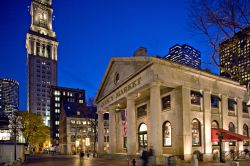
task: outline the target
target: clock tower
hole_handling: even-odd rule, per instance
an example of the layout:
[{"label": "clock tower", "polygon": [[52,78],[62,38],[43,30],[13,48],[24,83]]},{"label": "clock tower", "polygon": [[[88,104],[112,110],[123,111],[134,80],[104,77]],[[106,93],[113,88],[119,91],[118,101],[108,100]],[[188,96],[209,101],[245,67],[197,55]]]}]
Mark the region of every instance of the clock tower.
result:
[{"label": "clock tower", "polygon": [[36,114],[42,116],[44,122],[48,127],[50,124],[50,86],[57,86],[57,61],[58,57],[57,52],[58,44],[55,33],[52,26],[52,16],[53,12],[52,5],[52,0],[31,0],[30,15],[31,13],[31,24],[28,32],[26,38],[27,59],[28,69],[28,111]]}]

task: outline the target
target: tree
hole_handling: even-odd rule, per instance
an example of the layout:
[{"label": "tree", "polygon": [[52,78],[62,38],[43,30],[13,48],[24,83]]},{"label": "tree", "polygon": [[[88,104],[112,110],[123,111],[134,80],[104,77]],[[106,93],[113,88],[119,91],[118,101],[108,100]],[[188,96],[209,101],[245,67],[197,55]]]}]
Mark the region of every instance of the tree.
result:
[{"label": "tree", "polygon": [[31,145],[35,146],[37,147],[45,142],[49,135],[49,128],[46,126],[44,124],[41,116],[39,116],[33,113],[28,112],[24,112],[20,115],[21,117],[22,131],[25,139],[28,144]]},{"label": "tree", "polygon": [[[205,36],[209,44],[213,49],[211,57],[215,65],[224,69],[219,62],[219,44],[235,35],[237,32],[241,31],[246,28],[249,24],[250,18],[250,0],[190,0],[190,25],[193,31],[194,32]],[[229,75],[233,75],[228,71],[227,71]]]}]

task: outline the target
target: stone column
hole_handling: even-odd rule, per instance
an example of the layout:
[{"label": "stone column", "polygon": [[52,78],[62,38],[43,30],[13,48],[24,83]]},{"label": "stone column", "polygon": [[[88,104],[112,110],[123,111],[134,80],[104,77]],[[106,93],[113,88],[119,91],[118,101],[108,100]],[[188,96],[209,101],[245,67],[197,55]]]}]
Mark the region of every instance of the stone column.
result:
[{"label": "stone column", "polygon": [[34,55],[38,55],[36,54],[37,52],[37,41],[36,40],[32,41],[34,42],[34,48],[33,52],[34,50]]},{"label": "stone column", "polygon": [[[243,114],[242,116],[243,104],[242,105],[243,100],[239,98],[237,100],[237,133],[241,135],[243,135],[243,125],[242,118]],[[239,151],[243,151],[244,150],[243,146],[243,142],[238,142]]]},{"label": "stone column", "polygon": [[[222,95],[221,98],[221,114],[222,112],[221,119],[221,125],[223,125],[219,128],[222,128],[226,130],[228,130],[228,124],[226,120],[228,115],[228,97],[226,95]],[[223,150],[226,152],[230,151],[229,150],[229,142],[223,142]]]},{"label": "stone column", "polygon": [[137,130],[136,127],[136,121],[135,102],[135,98],[130,96],[128,97],[127,98],[127,154],[130,155],[135,155],[137,150],[136,147],[136,142],[138,139],[136,137]]},{"label": "stone column", "polygon": [[211,161],[212,159],[212,149],[211,132],[211,95],[209,91],[204,91],[204,97],[203,95],[204,107],[203,119],[204,133],[204,153],[205,153],[204,157],[204,161]]},{"label": "stone column", "polygon": [[191,110],[190,108],[191,106],[190,89],[186,87],[182,86],[182,102],[183,126],[183,134],[184,158],[185,161],[190,161],[192,157],[192,129],[191,131],[192,125],[192,119],[190,118]]},{"label": "stone column", "polygon": [[51,56],[52,60],[55,60],[54,49],[54,45],[51,45]]},{"label": "stone column", "polygon": [[115,109],[109,109],[109,141],[110,153],[112,154],[116,153],[116,143],[117,145],[116,140],[116,119],[115,115],[116,115]]},{"label": "stone column", "polygon": [[122,153],[123,151],[123,137],[122,124],[121,113],[120,111],[116,113],[116,147],[117,153]]},{"label": "stone column", "polygon": [[98,153],[103,153],[104,149],[104,125],[103,112],[102,112],[98,110]]},{"label": "stone column", "polygon": [[150,110],[149,108],[150,114],[150,124],[149,128],[151,129],[150,132],[151,144],[155,153],[156,160],[156,164],[158,164],[160,159],[160,157],[162,154],[162,133],[161,114],[161,104],[160,87],[160,83],[156,82],[152,82],[150,86]]}]

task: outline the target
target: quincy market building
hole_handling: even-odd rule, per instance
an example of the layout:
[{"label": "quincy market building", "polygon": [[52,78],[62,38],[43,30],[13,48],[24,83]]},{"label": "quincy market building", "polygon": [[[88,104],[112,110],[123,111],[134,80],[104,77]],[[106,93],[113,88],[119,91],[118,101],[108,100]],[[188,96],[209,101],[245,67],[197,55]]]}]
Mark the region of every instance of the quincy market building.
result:
[{"label": "quincy market building", "polygon": [[[246,103],[248,100],[247,90],[236,82],[225,78],[156,57],[142,56],[132,57],[112,58],[107,69],[96,97],[95,101],[97,105],[98,113],[98,152],[103,153],[116,154],[137,155],[143,147],[152,147],[155,153],[157,163],[162,163],[166,155],[176,155],[185,160],[189,161],[194,153],[199,152],[203,154],[203,160],[212,160],[213,153],[219,150],[217,132],[224,129],[223,151],[228,152],[232,149],[238,148],[241,151],[245,149],[249,149],[249,144],[246,140],[249,132],[250,120],[250,115]],[[108,151],[104,151],[103,114],[109,111],[109,146]],[[124,110],[126,117],[124,124]]]}]

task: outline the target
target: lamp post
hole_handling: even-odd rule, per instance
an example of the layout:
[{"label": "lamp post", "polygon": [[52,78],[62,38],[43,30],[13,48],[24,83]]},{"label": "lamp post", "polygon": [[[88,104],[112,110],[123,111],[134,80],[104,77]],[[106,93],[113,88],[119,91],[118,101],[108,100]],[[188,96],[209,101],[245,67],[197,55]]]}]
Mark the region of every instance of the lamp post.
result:
[{"label": "lamp post", "polygon": [[19,119],[18,115],[18,111],[16,110],[15,110],[8,116],[9,120],[9,124],[8,126],[9,128],[12,132],[14,139],[13,137],[14,141],[13,139],[14,143],[14,160],[18,159],[17,158],[16,151],[16,147],[17,143],[16,138],[18,134],[16,133],[18,133],[18,129],[22,128],[21,127],[20,117]]},{"label": "lamp post", "polygon": [[218,135],[219,142],[220,150],[220,162],[223,163],[225,162],[222,155],[223,155],[222,150],[222,144],[223,136],[221,132],[220,132],[215,135]]}]

